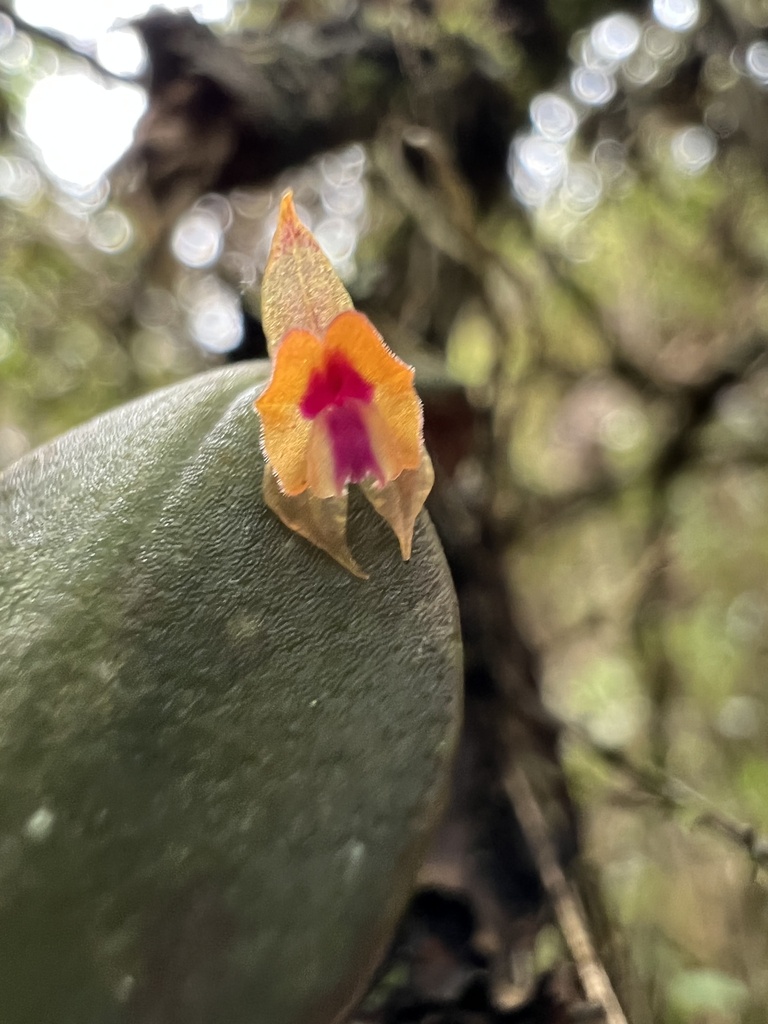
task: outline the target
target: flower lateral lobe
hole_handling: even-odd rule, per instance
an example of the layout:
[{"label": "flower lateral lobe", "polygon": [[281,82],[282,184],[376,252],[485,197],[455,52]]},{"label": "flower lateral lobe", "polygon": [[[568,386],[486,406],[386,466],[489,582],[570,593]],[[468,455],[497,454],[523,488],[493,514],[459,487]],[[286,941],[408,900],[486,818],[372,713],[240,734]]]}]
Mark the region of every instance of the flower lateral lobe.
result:
[{"label": "flower lateral lobe", "polygon": [[282,492],[289,496],[301,494],[308,486],[307,452],[311,430],[311,421],[302,415],[300,405],[308,388],[311,375],[323,363],[322,342],[307,331],[296,330],[288,333],[280,347],[268,386],[254,404],[261,418],[262,430],[262,449],[267,462],[271,465]]},{"label": "flower lateral lobe", "polygon": [[[360,485],[366,497],[397,534],[404,560],[409,558],[415,520],[432,485],[432,468],[423,446],[421,404],[414,387],[414,370],[391,352],[368,319],[350,307],[352,302],[310,233],[299,223],[289,196],[283,200],[278,225],[263,288],[264,323],[267,328],[267,306],[280,315],[272,320],[273,370],[267,386],[254,403],[261,420],[261,442],[266,462],[264,496],[268,505],[288,527],[320,547],[357,576],[363,576],[345,541],[348,484]],[[328,290],[328,270],[339,286]],[[285,289],[298,292],[285,297]]]},{"label": "flower lateral lobe", "polygon": [[398,476],[403,469],[415,469],[419,463],[422,444],[422,407],[414,386],[414,370],[393,354],[368,319],[357,311],[339,314],[329,326],[325,341],[329,351],[336,353],[374,387],[374,393],[370,404],[375,408],[386,435],[387,458],[389,469],[382,485]]}]

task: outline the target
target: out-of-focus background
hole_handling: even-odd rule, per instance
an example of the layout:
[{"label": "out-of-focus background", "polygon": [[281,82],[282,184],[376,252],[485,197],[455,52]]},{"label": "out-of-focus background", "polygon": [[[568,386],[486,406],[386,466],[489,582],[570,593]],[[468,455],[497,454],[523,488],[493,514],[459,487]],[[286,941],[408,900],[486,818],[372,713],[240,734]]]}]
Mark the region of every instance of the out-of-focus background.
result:
[{"label": "out-of-focus background", "polygon": [[[464,384],[473,408],[490,422],[491,454],[466,456],[456,469],[464,493],[490,506],[523,633],[540,656],[545,705],[564,725],[560,750],[582,821],[584,860],[605,903],[603,948],[614,965],[628,964],[621,992],[631,1021],[671,1024],[763,1024],[768,1006],[768,844],[768,643],[768,4],[763,0],[549,0],[289,0],[203,0],[149,11],[143,0],[19,0],[0,17],[0,469],[43,441],[124,400],[228,360],[263,355],[258,290],[281,193],[287,188],[354,296],[400,354]],[[545,927],[533,952],[540,971],[560,956],[560,937]]]}]

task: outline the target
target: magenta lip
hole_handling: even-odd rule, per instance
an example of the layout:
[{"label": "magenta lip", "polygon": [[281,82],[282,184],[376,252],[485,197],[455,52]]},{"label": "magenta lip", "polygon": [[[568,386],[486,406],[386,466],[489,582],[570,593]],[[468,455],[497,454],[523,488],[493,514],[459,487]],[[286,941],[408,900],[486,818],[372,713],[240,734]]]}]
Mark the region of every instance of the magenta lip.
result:
[{"label": "magenta lip", "polygon": [[365,408],[373,399],[374,387],[361,376],[339,352],[330,352],[322,368],[312,372],[305,395],[300,404],[300,413],[307,419],[314,419],[321,415],[329,438],[333,461],[335,485],[339,493],[348,482],[357,483],[372,475],[383,483],[383,474],[373,451],[365,416]]},{"label": "magenta lip", "polygon": [[324,367],[312,372],[306,392],[300,404],[300,412],[305,419],[314,419],[322,412],[331,407],[342,407],[344,403],[351,400],[369,403],[373,396],[374,388],[349,363],[340,353],[331,352],[326,359]]},{"label": "magenta lip", "polygon": [[346,483],[358,483],[370,476],[376,477],[380,483],[384,483],[382,471],[372,449],[371,443],[363,412],[364,406],[362,402],[355,400],[350,400],[341,405],[328,407],[324,414],[325,425],[328,431],[333,456],[334,478],[337,490],[341,491]]}]

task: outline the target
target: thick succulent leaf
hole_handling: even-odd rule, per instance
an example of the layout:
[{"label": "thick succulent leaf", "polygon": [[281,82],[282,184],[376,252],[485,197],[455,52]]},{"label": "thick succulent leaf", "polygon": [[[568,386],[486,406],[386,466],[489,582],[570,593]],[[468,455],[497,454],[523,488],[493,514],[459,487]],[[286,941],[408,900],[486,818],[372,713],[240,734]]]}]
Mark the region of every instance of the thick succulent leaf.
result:
[{"label": "thick succulent leaf", "polygon": [[329,324],[340,313],[353,308],[352,300],[334,269],[311,233],[298,219],[291,194],[287,193],[282,199],[277,226],[262,283],[261,299],[262,323],[270,354],[273,355],[285,334],[292,329],[305,330],[322,339]]},{"label": "thick succulent leaf", "polygon": [[416,523],[413,558],[403,564],[387,526],[357,491],[350,495],[349,540],[372,574],[365,585],[280,523],[264,503],[258,420],[251,407],[269,368],[244,365],[208,374],[114,411],[28,456],[0,478],[0,932],[0,988],[3,1024],[326,1024],[339,1019],[366,981],[403,908],[446,783],[458,718],[459,640],[453,593],[441,551],[425,514]]}]

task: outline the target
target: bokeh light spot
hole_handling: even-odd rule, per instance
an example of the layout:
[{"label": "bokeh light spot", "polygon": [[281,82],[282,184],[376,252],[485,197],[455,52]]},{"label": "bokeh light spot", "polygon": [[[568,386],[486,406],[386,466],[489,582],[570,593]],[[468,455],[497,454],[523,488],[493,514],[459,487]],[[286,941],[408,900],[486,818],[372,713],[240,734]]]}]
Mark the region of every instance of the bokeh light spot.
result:
[{"label": "bokeh light spot", "polygon": [[180,262],[192,268],[204,268],[213,265],[221,254],[223,246],[223,231],[218,217],[209,210],[196,208],[181,217],[176,226],[172,236],[171,245],[173,253]]},{"label": "bokeh light spot", "polygon": [[357,217],[363,212],[366,202],[366,187],[361,181],[338,186],[324,180],[321,186],[320,196],[324,208],[330,214],[345,217]]},{"label": "bokeh light spot", "polygon": [[571,213],[584,214],[594,209],[600,200],[603,188],[602,179],[598,170],[591,164],[584,162],[572,163],[568,169],[563,185],[561,194],[564,205]]},{"label": "bokeh light spot", "polygon": [[699,0],[653,0],[653,14],[657,21],[665,27],[678,32],[686,31],[693,27],[699,19],[700,11]]},{"label": "bokeh light spot", "polygon": [[0,68],[7,73],[12,74],[24,71],[29,64],[33,53],[33,43],[27,34],[18,31],[5,41],[0,51]]},{"label": "bokeh light spot", "polygon": [[361,181],[365,168],[365,151],[361,145],[355,144],[341,150],[326,154],[320,159],[319,166],[322,177],[331,185],[338,188],[353,185]]},{"label": "bokeh light spot", "polygon": [[631,16],[622,13],[618,13],[602,19],[595,24],[590,34],[591,44],[596,54],[608,61],[624,61],[636,51],[640,41],[640,28],[637,21]]},{"label": "bokeh light spot", "polygon": [[535,136],[529,136],[521,140],[518,150],[518,158],[521,164],[531,173],[554,187],[562,180],[567,164],[566,152],[563,146],[550,140],[542,139]]},{"label": "bokeh light spot", "polygon": [[329,259],[335,265],[343,265],[352,257],[355,251],[358,238],[356,229],[350,220],[338,217],[332,217],[319,222],[315,231],[315,237]]},{"label": "bokeh light spot", "polygon": [[558,143],[563,143],[572,137],[578,126],[578,117],[572,104],[562,97],[548,92],[537,95],[530,104],[530,115],[532,124],[543,137]]},{"label": "bokeh light spot", "polygon": [[37,199],[42,190],[42,183],[38,171],[30,161],[23,158],[12,156],[0,156],[0,197],[7,199],[21,206],[29,205]]},{"label": "bokeh light spot", "polygon": [[593,149],[592,158],[603,179],[608,182],[613,182],[624,174],[627,169],[627,159],[626,150],[623,144],[615,139],[606,138],[599,141]]},{"label": "bokeh light spot", "polygon": [[244,333],[244,322],[241,304],[238,294],[215,277],[209,275],[197,283],[188,296],[188,322],[191,335],[200,347],[212,353],[221,354],[232,350],[240,344]]},{"label": "bokeh light spot", "polygon": [[567,167],[567,154],[563,145],[535,134],[519,137],[513,144],[510,157],[510,171],[513,187],[518,197],[524,204],[535,207],[543,204],[553,193],[563,180]]},{"label": "bokeh light spot", "polygon": [[752,43],[747,49],[745,56],[745,65],[750,76],[758,83],[763,86],[768,85],[768,42],[760,40]]},{"label": "bokeh light spot", "polygon": [[644,48],[636,52],[628,59],[623,68],[623,75],[629,84],[640,87],[648,84],[655,78],[659,71],[659,65],[652,55]]},{"label": "bokeh light spot", "polygon": [[715,157],[717,149],[717,143],[714,134],[708,129],[702,126],[691,126],[676,132],[672,139],[671,148],[672,156],[676,166],[686,174],[695,175],[705,170]]},{"label": "bokeh light spot", "polygon": [[734,133],[739,127],[738,111],[732,109],[728,103],[717,99],[707,106],[704,115],[705,125],[720,138],[726,138]]},{"label": "bokeh light spot", "polygon": [[90,222],[88,230],[88,238],[92,245],[101,251],[112,254],[120,253],[129,247],[133,239],[133,228],[128,218],[122,211],[115,209],[107,209],[96,214]]},{"label": "bokeh light spot", "polygon": [[685,54],[685,44],[678,33],[669,29],[658,23],[651,23],[646,26],[643,35],[643,48],[652,58],[673,63]]},{"label": "bokeh light spot", "polygon": [[604,105],[612,99],[616,92],[616,82],[613,76],[605,71],[595,68],[590,68],[582,65],[575,68],[571,74],[570,83],[574,96],[584,104],[592,106],[599,106]]}]

